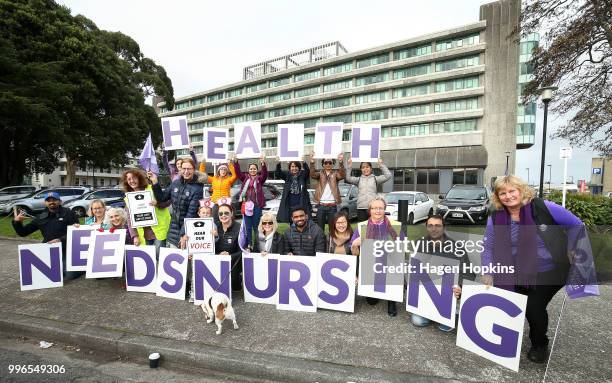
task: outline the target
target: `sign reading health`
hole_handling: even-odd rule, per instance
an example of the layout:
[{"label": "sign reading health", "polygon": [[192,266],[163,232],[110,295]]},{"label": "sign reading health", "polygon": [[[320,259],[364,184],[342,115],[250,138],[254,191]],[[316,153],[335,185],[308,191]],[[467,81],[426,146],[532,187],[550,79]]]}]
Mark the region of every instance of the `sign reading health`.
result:
[{"label": "sign reading health", "polygon": [[205,158],[212,163],[222,163],[227,162],[228,156],[227,157],[228,149],[228,130],[221,128],[208,128],[204,130],[204,140],[206,143],[206,147]]},{"label": "sign reading health", "polygon": [[304,154],[304,124],[279,124],[278,127],[277,139],[278,151],[278,156],[280,161],[302,161]]},{"label": "sign reading health", "polygon": [[18,245],[20,278],[20,285],[21,291],[50,288],[59,287],[63,286],[62,259],[62,250],[61,243],[56,243],[52,244],[38,244]]},{"label": "sign reading health", "polygon": [[463,281],[459,323],[457,332],[456,345],[517,372],[519,365],[526,307],[527,303],[527,296],[495,287],[486,288],[486,286],[469,281]]},{"label": "sign reading health", "polygon": [[161,119],[164,147],[165,150],[175,150],[187,148],[189,147],[189,141],[187,121],[187,116],[176,116],[174,117],[165,117]]},{"label": "sign reading health", "polygon": [[315,129],[315,140],[314,144],[315,150],[315,154],[314,158],[336,158],[342,151],[342,146],[343,122],[332,122],[330,123],[317,123]]},{"label": "sign reading health", "polygon": [[376,162],[380,156],[380,146],[381,126],[373,124],[355,124],[352,129],[351,157],[354,162]]},{"label": "sign reading health", "polygon": [[251,122],[247,123],[234,124],[234,132],[235,154],[238,159],[251,158],[258,158],[262,155],[261,148],[261,123],[257,122]]}]

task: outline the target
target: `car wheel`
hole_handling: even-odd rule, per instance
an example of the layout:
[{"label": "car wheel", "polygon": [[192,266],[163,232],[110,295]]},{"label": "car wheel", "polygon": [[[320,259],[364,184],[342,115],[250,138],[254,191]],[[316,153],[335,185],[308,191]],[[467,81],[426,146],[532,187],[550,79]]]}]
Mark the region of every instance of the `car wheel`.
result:
[{"label": "car wheel", "polygon": [[408,222],[406,222],[410,225],[412,225],[414,222],[414,214],[412,213],[410,213],[408,218]]},{"label": "car wheel", "polygon": [[86,213],[85,209],[81,207],[76,207],[72,209],[73,213],[75,214],[77,218],[80,218],[85,217]]},{"label": "car wheel", "polygon": [[428,218],[432,216],[433,216],[433,208],[430,208],[429,212],[428,213]]}]

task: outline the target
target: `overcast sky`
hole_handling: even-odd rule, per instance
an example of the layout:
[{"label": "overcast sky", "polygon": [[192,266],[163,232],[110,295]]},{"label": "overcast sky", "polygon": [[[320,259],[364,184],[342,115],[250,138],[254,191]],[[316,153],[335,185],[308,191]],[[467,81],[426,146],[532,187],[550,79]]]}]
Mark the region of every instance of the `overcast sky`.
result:
[{"label": "overcast sky", "polygon": [[[242,80],[242,70],[245,66],[331,41],[339,41],[351,52],[479,21],[479,5],[489,2],[481,0],[375,1],[349,0],[309,0],[300,2],[283,0],[248,1],[210,1],[104,0],[58,0],[77,14],[82,14],[95,22],[99,28],[111,31],[120,31],[138,42],[143,53],[164,67],[173,83],[176,98]],[[528,149],[518,151],[515,173],[526,180],[528,167],[532,185],[539,179],[543,111],[539,108],[535,145]],[[573,160],[568,164],[568,173],[574,180],[583,179],[590,181],[591,158],[598,155],[588,150],[574,148]],[[568,144],[559,140],[547,140],[546,164],[552,164],[552,183],[562,183],[563,165],[559,157],[559,148]],[[549,133],[562,124],[564,117],[549,115]],[[545,169],[545,182],[548,182],[548,168]]]}]

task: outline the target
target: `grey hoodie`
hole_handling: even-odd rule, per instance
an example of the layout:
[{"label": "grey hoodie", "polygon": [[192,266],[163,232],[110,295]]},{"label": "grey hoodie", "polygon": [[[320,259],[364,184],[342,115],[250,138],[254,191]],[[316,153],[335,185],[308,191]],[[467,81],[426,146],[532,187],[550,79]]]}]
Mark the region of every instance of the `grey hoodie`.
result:
[{"label": "grey hoodie", "polygon": [[377,186],[387,181],[393,176],[385,164],[383,163],[379,166],[383,174],[378,176],[371,174],[368,176],[363,175],[359,177],[352,176],[347,173],[345,177],[345,183],[352,184],[358,186],[358,194],[357,209],[367,209],[369,202],[377,195]]}]

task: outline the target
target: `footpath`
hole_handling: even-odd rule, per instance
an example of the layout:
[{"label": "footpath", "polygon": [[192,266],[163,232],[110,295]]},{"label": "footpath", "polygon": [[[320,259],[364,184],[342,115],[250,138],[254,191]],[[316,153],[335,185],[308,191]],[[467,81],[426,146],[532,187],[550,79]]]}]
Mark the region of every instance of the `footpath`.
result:
[{"label": "footpath", "polygon": [[[225,323],[223,335],[215,335],[216,325],[206,325],[201,308],[187,302],[158,297],[152,294],[127,292],[120,287],[120,279],[90,280],[83,278],[68,282],[60,288],[20,292],[17,245],[28,242],[0,238],[0,332],[16,336],[26,336],[37,340],[58,341],[127,356],[131,359],[145,362],[149,352],[161,352],[163,367],[190,367],[236,374],[255,380],[310,382],[426,382],[453,381],[476,382],[542,382],[545,365],[536,365],[525,359],[529,345],[527,323],[523,340],[520,370],[516,373],[455,346],[456,331],[445,333],[432,326],[417,329],[410,323],[409,315],[403,308],[395,318],[388,317],[385,304],[370,306],[358,296],[354,314],[324,310],[314,313],[280,311],[271,305],[244,303],[241,291],[235,294],[233,302],[240,330],[233,330],[231,323]],[[600,382],[612,380],[612,327],[609,316],[612,311],[612,285],[600,286],[601,297],[567,301],[547,378],[548,382]],[[554,332],[563,296],[560,292],[549,305],[549,336]]]}]

